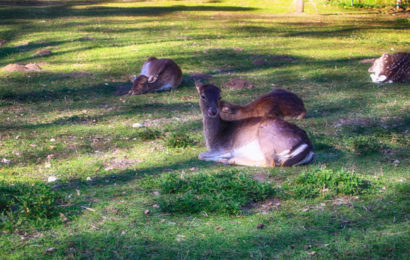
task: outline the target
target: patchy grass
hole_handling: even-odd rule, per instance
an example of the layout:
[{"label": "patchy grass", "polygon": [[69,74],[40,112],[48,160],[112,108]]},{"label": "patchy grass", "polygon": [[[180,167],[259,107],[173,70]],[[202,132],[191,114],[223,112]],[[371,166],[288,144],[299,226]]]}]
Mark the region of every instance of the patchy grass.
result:
[{"label": "patchy grass", "polygon": [[159,181],[159,188],[161,195],[157,200],[161,210],[173,213],[182,213],[186,214],[203,212],[208,213],[216,212],[220,213],[237,214],[241,213],[241,208],[252,202],[257,202],[271,197],[275,194],[275,190],[271,185],[257,182],[245,174],[234,170],[225,170],[216,174],[203,173],[185,176],[178,176],[174,174],[163,175]]},{"label": "patchy grass", "polygon": [[[409,51],[408,14],[389,9],[343,8],[316,1],[316,7],[306,0],[306,14],[295,15],[289,1],[229,1],[177,1],[41,0],[37,1],[0,1],[0,69],[12,63],[8,68],[22,70],[16,72],[0,71],[0,259],[41,258],[169,258],[233,258],[305,258],[337,259],[342,258],[403,259],[409,255],[409,112],[409,84],[373,84],[366,69],[371,66],[361,61],[379,57],[383,52]],[[224,100],[243,104],[278,87],[295,92],[303,99],[308,112],[306,118],[295,122],[309,134],[315,149],[315,159],[311,165],[286,168],[259,168],[221,165],[197,160],[198,154],[206,150],[197,93],[191,75],[206,75],[209,81],[221,87]],[[145,59],[152,55],[174,59],[183,69],[183,84],[175,91],[135,96],[123,95],[131,85],[130,76],[138,73]],[[236,90],[227,89],[223,84],[234,78],[250,81],[256,88]],[[58,178],[55,182],[47,183],[49,177]]]},{"label": "patchy grass", "polygon": [[332,196],[336,196],[340,194],[347,195],[357,195],[362,194],[370,188],[371,184],[368,180],[364,180],[353,173],[347,172],[343,170],[334,171],[329,169],[321,169],[316,171],[300,173],[300,175],[284,184],[284,190],[292,196],[296,198],[312,198],[320,196],[323,198],[331,198]]}]

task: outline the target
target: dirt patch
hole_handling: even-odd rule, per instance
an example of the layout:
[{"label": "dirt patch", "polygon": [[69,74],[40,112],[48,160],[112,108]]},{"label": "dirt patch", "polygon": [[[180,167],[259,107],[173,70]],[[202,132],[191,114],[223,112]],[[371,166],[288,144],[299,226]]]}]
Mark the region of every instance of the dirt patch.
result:
[{"label": "dirt patch", "polygon": [[252,62],[253,65],[261,66],[266,64],[267,63],[266,60],[262,59],[254,59]]},{"label": "dirt patch", "polygon": [[371,59],[364,59],[359,61],[360,64],[373,64],[376,59],[377,58],[373,58]]},{"label": "dirt patch", "polygon": [[107,170],[111,170],[115,169],[124,170],[131,166],[134,166],[140,162],[140,160],[136,159],[129,159],[125,158],[123,159],[117,158],[113,158],[109,163],[104,165],[106,167],[103,169]]},{"label": "dirt patch", "polygon": [[291,62],[295,60],[293,57],[285,55],[275,55],[277,56],[272,56],[271,59],[275,61],[286,62]]},{"label": "dirt patch", "polygon": [[248,205],[245,208],[244,206],[244,210],[253,211],[266,214],[267,213],[270,211],[277,210],[281,205],[281,200],[277,198],[273,198],[262,202],[256,202],[258,203],[253,202]]},{"label": "dirt patch", "polygon": [[190,74],[190,79],[195,80],[204,81],[209,80],[213,77],[211,75],[204,73],[196,72],[194,72]]},{"label": "dirt patch", "polygon": [[265,182],[267,180],[267,176],[266,173],[262,172],[258,173],[255,173],[252,177],[252,179],[257,181],[260,182]]},{"label": "dirt patch", "polygon": [[254,88],[254,85],[247,81],[243,79],[239,78],[235,78],[225,83],[224,86],[225,87],[229,89],[234,90],[249,89]]},{"label": "dirt patch", "polygon": [[46,56],[51,55],[52,52],[50,50],[51,47],[46,47],[42,49],[37,51],[34,55],[35,56]]},{"label": "dirt patch", "polygon": [[373,125],[374,123],[374,121],[369,119],[363,118],[347,118],[345,119],[339,119],[337,124],[335,125],[338,126],[352,125],[361,126],[366,126]]},{"label": "dirt patch", "polygon": [[129,90],[133,87],[132,86],[131,84],[126,84],[128,85],[121,85],[116,87],[115,95],[118,96],[124,95],[128,94]]},{"label": "dirt patch", "polygon": [[9,64],[2,68],[1,70],[9,72],[22,72],[37,71],[41,71],[42,69],[39,64],[35,63],[30,63],[28,64]]}]

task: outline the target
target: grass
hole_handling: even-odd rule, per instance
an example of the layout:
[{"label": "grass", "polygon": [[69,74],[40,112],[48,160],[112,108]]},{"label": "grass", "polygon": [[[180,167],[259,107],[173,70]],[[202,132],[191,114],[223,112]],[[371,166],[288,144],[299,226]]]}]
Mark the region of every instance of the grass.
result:
[{"label": "grass", "polygon": [[[347,8],[316,1],[317,12],[311,2],[306,2],[306,15],[292,15],[294,7],[285,1],[167,1],[56,0],[50,1],[4,1],[0,4],[0,40],[5,40],[0,49],[0,68],[12,63],[38,63],[43,70],[31,72],[0,73],[0,259],[40,258],[151,258],[160,259],[189,258],[313,258],[328,259],[339,258],[404,259],[410,252],[409,215],[409,84],[373,85],[367,72],[370,65],[359,61],[380,56],[384,52],[409,51],[408,17],[402,13],[390,14],[377,9]],[[194,71],[211,75],[211,82],[219,86],[236,76],[249,80],[257,88],[242,90],[222,89],[222,97],[228,101],[244,104],[276,87],[292,90],[303,99],[308,112],[306,119],[295,122],[308,133],[315,150],[315,159],[311,165],[287,168],[259,168],[221,165],[197,160],[198,154],[206,150],[197,93],[190,76]],[[130,86],[130,76],[137,73],[146,58],[152,55],[174,59],[182,68],[184,81],[175,91],[136,96],[116,95],[121,86]],[[37,51],[47,47],[51,54],[37,57]],[[253,65],[255,59],[265,60],[265,65]],[[361,0],[368,5],[381,3]],[[58,179],[48,184],[49,176]]]}]

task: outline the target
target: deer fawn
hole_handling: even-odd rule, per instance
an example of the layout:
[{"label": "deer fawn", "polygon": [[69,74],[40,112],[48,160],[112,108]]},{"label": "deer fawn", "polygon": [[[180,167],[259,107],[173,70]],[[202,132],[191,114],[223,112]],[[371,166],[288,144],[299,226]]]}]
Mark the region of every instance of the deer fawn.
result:
[{"label": "deer fawn", "polygon": [[219,109],[221,118],[228,121],[239,120],[252,117],[263,117],[269,115],[273,115],[287,120],[292,118],[301,119],[305,117],[306,111],[302,100],[294,93],[281,89],[277,89],[269,93],[261,96],[244,106],[237,105],[221,100]]},{"label": "deer fawn", "polygon": [[200,96],[199,104],[202,112],[204,133],[207,146],[209,151],[200,154],[198,159],[208,161],[213,161],[231,164],[266,167],[287,166],[306,164],[312,161],[314,156],[312,145],[305,132],[297,126],[272,115],[264,117],[256,117],[233,121],[226,121],[221,118],[219,113],[220,93],[220,89],[212,84],[203,85],[196,81],[196,86]]},{"label": "deer fawn", "polygon": [[158,59],[154,57],[149,57],[142,67],[141,73],[138,77],[134,76],[133,86],[129,92],[129,94],[133,95],[137,95],[142,94],[149,92],[156,92],[168,90],[173,89],[180,85],[182,78],[182,72],[178,65],[174,61],[170,59]]}]

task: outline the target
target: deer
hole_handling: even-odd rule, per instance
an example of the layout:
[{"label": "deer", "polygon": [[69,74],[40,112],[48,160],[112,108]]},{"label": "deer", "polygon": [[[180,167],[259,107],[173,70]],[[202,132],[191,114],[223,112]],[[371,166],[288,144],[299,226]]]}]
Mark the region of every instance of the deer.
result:
[{"label": "deer", "polygon": [[171,59],[158,59],[155,57],[149,57],[143,65],[140,75],[133,77],[133,85],[129,93],[131,95],[137,95],[144,94],[150,92],[157,92],[169,90],[174,89],[180,85],[182,81],[182,72],[178,65]]},{"label": "deer", "polygon": [[372,66],[368,69],[372,82],[377,83],[389,83],[410,82],[410,53],[400,52],[391,54],[385,53],[379,58],[375,60]]},{"label": "deer", "polygon": [[293,124],[271,114],[263,117],[252,117],[244,119],[232,121],[227,121],[221,118],[219,109],[221,101],[221,90],[217,87],[211,84],[203,84],[197,81],[194,83],[200,96],[199,103],[203,120],[203,131],[208,151],[199,154],[198,160],[211,161],[227,164],[262,167],[291,166],[301,165],[310,163],[314,157],[313,147],[305,131]]},{"label": "deer", "polygon": [[286,120],[293,119],[301,119],[306,117],[306,110],[303,101],[294,93],[281,89],[276,89],[269,93],[261,96],[253,101],[243,106],[230,103],[225,101],[221,101],[219,109],[221,118],[228,121],[239,120],[252,117],[263,117],[271,114]]}]

